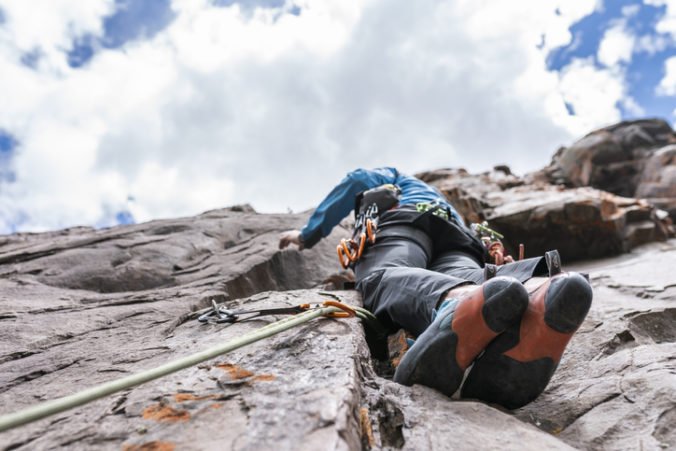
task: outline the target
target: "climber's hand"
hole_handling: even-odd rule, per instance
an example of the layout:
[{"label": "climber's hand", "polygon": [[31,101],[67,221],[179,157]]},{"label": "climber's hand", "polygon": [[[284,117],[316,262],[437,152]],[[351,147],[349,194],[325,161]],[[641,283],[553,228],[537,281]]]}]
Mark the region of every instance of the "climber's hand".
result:
[{"label": "climber's hand", "polygon": [[291,244],[295,244],[298,246],[299,250],[303,250],[304,246],[301,238],[301,234],[299,230],[290,230],[280,234],[279,248],[283,249],[287,247]]}]

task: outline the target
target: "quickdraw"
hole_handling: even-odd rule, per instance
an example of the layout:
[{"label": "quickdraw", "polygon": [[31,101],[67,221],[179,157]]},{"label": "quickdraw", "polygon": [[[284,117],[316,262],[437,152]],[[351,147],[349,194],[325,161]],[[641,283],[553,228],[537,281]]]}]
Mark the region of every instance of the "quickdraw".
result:
[{"label": "quickdraw", "polygon": [[[297,305],[271,308],[234,310],[228,309],[224,304],[219,304],[211,298],[211,307],[199,310],[190,314],[187,319],[196,319],[203,324],[224,324],[229,325],[268,315],[287,315],[291,317],[336,307],[331,311],[324,313],[323,317],[334,318],[344,318],[357,317],[362,320],[377,339],[387,338],[388,332],[371,312],[361,307],[353,307],[337,300],[325,300],[320,303],[306,303]],[[332,293],[320,292],[321,295],[335,297]]]},{"label": "quickdraw", "polygon": [[297,314],[309,310],[313,306],[310,304],[301,304],[296,306],[253,310],[234,310],[226,309],[224,305],[218,305],[214,299],[211,300],[212,305],[211,309],[202,314],[197,318],[200,323],[221,324],[225,323],[230,324],[267,315]]},{"label": "quickdraw", "polygon": [[378,206],[374,203],[367,208],[365,212],[358,215],[355,224],[354,232],[351,239],[342,239],[337,247],[337,252],[340,264],[346,270],[351,264],[357,261],[361,258],[367,242],[374,244],[376,240],[376,235],[378,224]]},{"label": "quickdraw", "polygon": [[210,309],[200,314],[197,319],[204,324],[231,324],[268,315],[293,315],[305,312],[311,310],[331,306],[340,308],[343,312],[334,312],[324,316],[335,318],[345,318],[355,316],[355,310],[344,304],[339,302],[328,300],[320,304],[301,304],[294,306],[262,309],[242,310],[231,310],[222,305],[217,304],[215,300],[211,300],[212,305]]}]

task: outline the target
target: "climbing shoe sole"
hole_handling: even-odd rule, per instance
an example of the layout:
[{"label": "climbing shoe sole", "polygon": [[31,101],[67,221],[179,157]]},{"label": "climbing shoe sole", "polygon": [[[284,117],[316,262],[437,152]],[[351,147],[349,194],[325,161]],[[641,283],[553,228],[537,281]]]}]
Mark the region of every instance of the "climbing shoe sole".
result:
[{"label": "climbing shoe sole", "polygon": [[438,390],[446,395],[450,396],[458,389],[466,369],[491,340],[514,323],[518,322],[528,304],[528,293],[521,283],[515,279],[507,277],[496,277],[478,287],[462,287],[450,291],[447,305],[440,309],[434,321],[416,340],[412,347],[406,352],[396,370],[393,380],[404,385],[421,384]]},{"label": "climbing shoe sole", "polygon": [[544,391],[552,376],[568,343],[585,318],[591,305],[592,297],[591,287],[584,277],[576,273],[563,273],[547,280],[530,295],[528,307],[520,322],[510,327],[490,344],[485,351],[475,362],[461,390],[461,396],[498,404],[510,409],[518,408],[532,401]]}]

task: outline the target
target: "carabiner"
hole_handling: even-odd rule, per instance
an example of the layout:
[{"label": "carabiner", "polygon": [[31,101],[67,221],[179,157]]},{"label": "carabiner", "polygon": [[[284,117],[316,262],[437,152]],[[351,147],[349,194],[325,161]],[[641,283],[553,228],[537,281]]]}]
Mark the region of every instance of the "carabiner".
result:
[{"label": "carabiner", "polygon": [[367,219],[366,222],[366,234],[371,244],[375,244],[376,238],[376,226],[373,220],[371,219]]}]

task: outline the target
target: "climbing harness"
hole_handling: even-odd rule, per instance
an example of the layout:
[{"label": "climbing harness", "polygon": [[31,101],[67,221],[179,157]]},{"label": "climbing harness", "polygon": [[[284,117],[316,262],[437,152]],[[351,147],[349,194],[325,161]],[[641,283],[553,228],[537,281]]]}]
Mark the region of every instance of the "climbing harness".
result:
[{"label": "climbing harness", "polygon": [[379,217],[380,213],[390,209],[398,204],[401,191],[398,186],[391,184],[385,184],[358,194],[355,201],[355,223],[353,235],[350,239],[342,239],[336,248],[340,264],[345,269],[360,259],[366,246],[367,242],[371,244],[375,244]]},{"label": "climbing harness", "polygon": [[[319,317],[346,318],[355,316],[363,320],[371,327],[376,327],[380,329],[380,334],[384,331],[375,316],[367,310],[359,307],[349,306],[341,302],[328,300],[320,304],[309,306],[300,313],[291,316],[244,334],[234,339],[188,356],[174,360],[159,366],[87,389],[68,396],[44,402],[11,414],[0,416],[0,432],[4,431],[42,419],[91,402],[112,394],[170,374],[198,364],[263,339],[285,331]],[[212,301],[212,307],[221,312],[221,306]],[[253,311],[256,312],[266,312],[274,309]],[[309,304],[304,304],[296,307],[304,307]],[[279,310],[290,311],[283,308]]]}]

